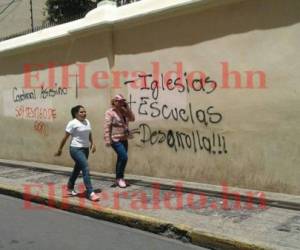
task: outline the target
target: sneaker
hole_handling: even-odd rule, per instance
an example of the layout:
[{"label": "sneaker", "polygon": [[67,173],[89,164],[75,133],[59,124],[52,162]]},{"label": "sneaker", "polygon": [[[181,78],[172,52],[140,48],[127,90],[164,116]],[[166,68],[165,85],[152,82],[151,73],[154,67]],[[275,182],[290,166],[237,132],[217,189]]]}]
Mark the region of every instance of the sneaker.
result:
[{"label": "sneaker", "polygon": [[118,179],[117,181],[117,185],[121,188],[126,188],[127,187],[126,183],[124,179]]},{"label": "sneaker", "polygon": [[99,201],[100,199],[100,197],[96,194],[93,192],[92,192],[89,197],[89,200],[94,201]]},{"label": "sneaker", "polygon": [[68,194],[68,195],[72,196],[76,196],[79,194],[73,189],[69,189],[67,190]]}]

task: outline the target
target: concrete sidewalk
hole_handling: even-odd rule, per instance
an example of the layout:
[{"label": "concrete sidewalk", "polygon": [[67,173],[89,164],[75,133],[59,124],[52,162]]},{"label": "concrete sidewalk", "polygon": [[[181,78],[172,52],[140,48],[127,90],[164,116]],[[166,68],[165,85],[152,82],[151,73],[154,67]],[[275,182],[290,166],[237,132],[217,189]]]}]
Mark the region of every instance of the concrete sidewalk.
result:
[{"label": "concrete sidewalk", "polygon": [[98,191],[101,198],[100,202],[96,203],[91,202],[85,198],[81,177],[77,182],[77,190],[82,191],[78,197],[68,197],[65,188],[71,169],[54,165],[4,160],[0,160],[0,193],[10,195],[24,199],[24,209],[48,209],[48,206],[66,210],[126,225],[198,245],[215,249],[300,249],[300,197],[289,195],[233,188],[186,182],[138,176],[126,175],[130,185],[127,189],[121,189],[113,185],[113,175],[106,174],[92,173],[92,181],[94,188]]}]

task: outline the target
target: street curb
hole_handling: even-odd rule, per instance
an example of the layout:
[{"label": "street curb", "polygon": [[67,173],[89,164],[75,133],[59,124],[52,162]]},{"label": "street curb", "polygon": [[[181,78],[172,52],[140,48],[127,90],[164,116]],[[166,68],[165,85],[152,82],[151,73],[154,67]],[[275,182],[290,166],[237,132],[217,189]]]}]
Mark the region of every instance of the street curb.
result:
[{"label": "street curb", "polygon": [[[267,194],[263,200],[264,204],[263,205],[280,208],[293,210],[300,211],[300,202],[294,202],[290,200],[281,200],[277,198],[267,198]],[[7,162],[0,158],[0,164],[5,166],[22,168],[27,169],[36,170],[46,172],[58,173],[60,174],[69,175],[69,172],[65,170],[55,170],[48,168],[44,168],[36,166],[30,166],[26,164],[22,164],[22,162],[17,163],[13,162]],[[210,196],[221,198],[223,197],[223,192],[219,190],[214,190],[202,188],[188,187],[183,187],[182,190],[184,192],[190,192],[194,193],[203,194]],[[135,181],[139,182],[138,186],[148,186],[152,184],[150,181],[144,180],[139,180],[135,178],[130,178],[127,180]],[[175,185],[156,182],[160,185],[160,189],[165,190],[173,190]],[[101,178],[105,178],[109,179],[113,181],[114,179],[113,177],[109,177],[100,173],[91,173],[91,176]],[[239,192],[240,201],[249,202],[249,196]],[[228,199],[236,200],[236,192],[229,192],[226,194]],[[261,204],[262,201],[260,197],[251,197],[251,202],[257,204]],[[268,194],[267,192],[263,192],[264,193]]]},{"label": "street curb", "polygon": [[11,186],[0,184],[0,194],[7,195],[25,200],[30,197],[30,202],[36,203],[49,206],[49,207],[88,216],[94,218],[116,223],[149,232],[190,243],[203,247],[209,247],[214,249],[231,250],[269,250],[272,248],[263,247],[227,238],[222,236],[196,230],[186,225],[169,223],[169,222],[142,215],[138,215],[130,212],[107,208],[98,207],[101,209],[96,209],[92,206],[88,207],[83,207],[77,204],[70,202],[64,202],[55,197],[55,198],[51,200],[45,195],[30,195],[21,190]]}]

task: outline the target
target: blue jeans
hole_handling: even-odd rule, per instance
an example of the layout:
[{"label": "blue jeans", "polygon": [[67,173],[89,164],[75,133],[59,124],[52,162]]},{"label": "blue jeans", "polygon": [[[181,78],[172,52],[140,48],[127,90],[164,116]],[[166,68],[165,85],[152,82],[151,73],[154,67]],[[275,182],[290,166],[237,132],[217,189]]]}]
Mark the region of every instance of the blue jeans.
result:
[{"label": "blue jeans", "polygon": [[124,178],[124,173],[128,158],[128,141],[126,140],[124,141],[114,142],[112,143],[112,147],[117,154],[116,173],[116,179]]},{"label": "blue jeans", "polygon": [[75,162],[75,167],[74,165],[73,171],[69,179],[68,184],[68,188],[73,189],[75,184],[75,182],[78,177],[80,173],[80,171],[82,171],[83,179],[87,192],[88,197],[93,191],[93,188],[91,182],[89,172],[89,168],[87,160],[89,155],[89,148],[84,148],[70,147],[70,154],[72,158]]}]

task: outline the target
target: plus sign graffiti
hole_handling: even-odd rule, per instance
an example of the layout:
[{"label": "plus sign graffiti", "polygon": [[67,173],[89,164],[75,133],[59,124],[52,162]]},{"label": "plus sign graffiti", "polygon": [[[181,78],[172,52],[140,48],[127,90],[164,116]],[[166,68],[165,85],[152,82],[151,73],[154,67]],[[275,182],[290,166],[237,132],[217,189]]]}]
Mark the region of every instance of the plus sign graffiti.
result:
[{"label": "plus sign graffiti", "polygon": [[[165,144],[170,148],[176,152],[183,150],[188,150],[195,153],[206,152],[212,155],[220,155],[228,153],[226,138],[225,136],[214,131],[213,126],[220,124],[224,118],[220,110],[213,105],[200,105],[197,99],[197,104],[189,99],[191,95],[198,99],[202,96],[212,95],[217,90],[217,82],[208,76],[198,75],[193,74],[192,76],[185,72],[182,77],[172,77],[162,73],[158,78],[151,74],[139,74],[137,78],[124,82],[125,85],[131,84],[135,84],[139,81],[140,88],[134,91],[130,87],[129,102],[130,107],[136,112],[139,125],[134,131],[139,134],[139,140],[142,144],[154,146],[161,144]],[[157,129],[154,124],[163,121],[179,124],[180,129]]]}]

